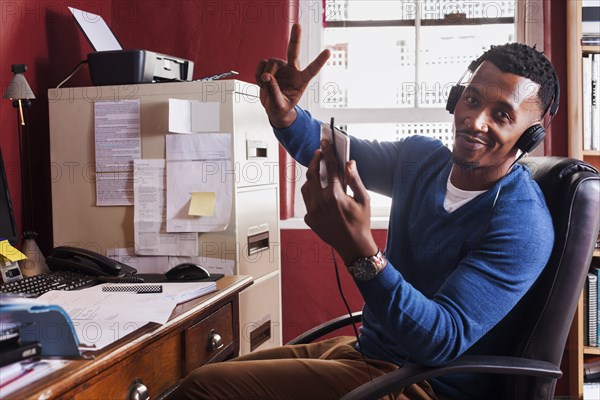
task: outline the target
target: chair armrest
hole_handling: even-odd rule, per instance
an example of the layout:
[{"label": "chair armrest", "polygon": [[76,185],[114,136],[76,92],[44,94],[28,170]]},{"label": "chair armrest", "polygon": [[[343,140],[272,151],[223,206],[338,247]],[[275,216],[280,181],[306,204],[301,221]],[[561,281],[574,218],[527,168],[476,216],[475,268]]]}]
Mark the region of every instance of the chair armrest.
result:
[{"label": "chair armrest", "polygon": [[515,357],[497,356],[463,356],[450,363],[437,367],[426,367],[418,365],[407,366],[386,374],[357,388],[344,396],[340,400],[352,400],[380,398],[388,393],[396,391],[415,383],[440,376],[458,373],[476,373],[518,375],[557,379],[563,374],[559,367],[549,362]]},{"label": "chair armrest", "polygon": [[348,315],[344,315],[330,320],[298,336],[287,343],[289,345],[309,343],[325,335],[338,329],[360,321],[362,316],[362,310]]}]

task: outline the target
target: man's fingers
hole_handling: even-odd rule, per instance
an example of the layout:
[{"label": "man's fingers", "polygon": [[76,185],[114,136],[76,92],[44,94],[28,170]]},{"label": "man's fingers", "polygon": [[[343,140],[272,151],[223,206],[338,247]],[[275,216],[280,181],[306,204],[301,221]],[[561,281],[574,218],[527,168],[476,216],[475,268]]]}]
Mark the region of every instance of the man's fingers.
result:
[{"label": "man's fingers", "polygon": [[257,66],[255,73],[255,77],[256,83],[260,86],[261,86],[263,82],[262,81],[261,76],[263,73],[267,63],[267,59],[262,59],[264,60],[260,60]]},{"label": "man's fingers", "polygon": [[319,179],[319,165],[321,158],[322,154],[320,149],[316,150],[307,168],[307,174],[306,172],[307,180],[307,181],[311,182],[316,180],[318,183]]},{"label": "man's fingers", "polygon": [[302,71],[303,80],[308,81],[315,77],[326,63],[329,58],[331,54],[329,50],[325,49],[319,54],[316,59],[311,62],[307,67],[307,68]]},{"label": "man's fingers", "polygon": [[268,73],[274,76],[280,68],[284,67],[286,64],[286,62],[280,59],[268,59],[265,64],[263,69],[263,73]]},{"label": "man's fingers", "polygon": [[288,64],[292,65],[299,69],[299,63],[298,61],[300,50],[301,27],[299,23],[294,23],[291,30],[289,45],[288,43],[287,60]]},{"label": "man's fingers", "polygon": [[304,203],[306,207],[306,211],[311,210],[312,206],[310,190],[310,186],[308,182],[306,182],[302,185],[301,190],[301,192]]},{"label": "man's fingers", "polygon": [[321,145],[323,154],[323,158],[325,162],[328,181],[330,183],[334,181],[339,180],[339,174],[338,163],[334,152],[333,147],[329,141],[322,140]]},{"label": "man's fingers", "polygon": [[311,187],[313,191],[314,190],[320,190],[319,165],[321,158],[321,150],[316,150],[307,168],[307,172],[306,174],[307,180],[302,187],[301,191],[307,210],[311,210],[313,204],[312,197],[315,192],[311,192]]},{"label": "man's fingers", "polygon": [[356,202],[362,205],[370,205],[370,197],[360,177],[356,168],[356,163],[354,160],[350,160],[346,165],[345,170],[346,178],[346,182],[352,191],[353,192],[353,196]]},{"label": "man's fingers", "polygon": [[277,80],[274,76],[269,73],[263,73],[260,78],[262,89],[266,90],[269,98],[272,103],[276,109],[281,110],[285,109],[287,105],[285,98],[280,88],[279,84]]}]

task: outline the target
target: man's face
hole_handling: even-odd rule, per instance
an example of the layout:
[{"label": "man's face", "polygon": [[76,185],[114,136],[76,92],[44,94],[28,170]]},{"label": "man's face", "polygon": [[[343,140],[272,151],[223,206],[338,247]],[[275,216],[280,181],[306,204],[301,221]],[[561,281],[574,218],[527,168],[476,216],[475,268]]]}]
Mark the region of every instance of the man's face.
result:
[{"label": "man's face", "polygon": [[453,162],[461,168],[469,169],[486,168],[491,174],[500,172],[496,169],[514,161],[516,154],[515,144],[521,135],[528,127],[540,122],[541,111],[537,96],[539,85],[527,78],[509,73],[504,73],[489,61],[484,61],[476,72],[457,103],[454,114],[455,135],[453,151]]}]

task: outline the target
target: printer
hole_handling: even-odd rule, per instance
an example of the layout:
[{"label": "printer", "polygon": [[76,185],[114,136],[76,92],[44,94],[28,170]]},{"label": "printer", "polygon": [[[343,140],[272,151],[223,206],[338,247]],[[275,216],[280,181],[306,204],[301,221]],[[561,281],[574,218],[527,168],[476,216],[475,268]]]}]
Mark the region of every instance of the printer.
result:
[{"label": "printer", "polygon": [[192,61],[147,50],[124,50],[111,30],[101,16],[74,8],[68,7],[77,23],[95,51],[88,54],[87,60],[89,67],[92,83],[97,86],[108,85],[121,85],[169,81],[192,81],[194,62]]},{"label": "printer", "polygon": [[146,83],[164,81],[192,81],[194,62],[146,50],[113,50],[111,51],[100,51],[89,53],[87,59],[93,85],[117,85]]}]

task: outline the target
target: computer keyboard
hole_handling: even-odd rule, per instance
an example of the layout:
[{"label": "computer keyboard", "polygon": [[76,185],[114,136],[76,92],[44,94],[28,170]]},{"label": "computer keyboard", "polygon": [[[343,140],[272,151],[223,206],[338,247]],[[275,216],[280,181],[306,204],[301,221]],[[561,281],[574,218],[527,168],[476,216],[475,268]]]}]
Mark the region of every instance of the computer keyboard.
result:
[{"label": "computer keyboard", "polygon": [[98,282],[98,277],[67,271],[51,271],[50,273],[27,277],[21,280],[3,284],[0,284],[0,293],[20,293],[39,296],[51,290],[75,290],[96,285]]}]

